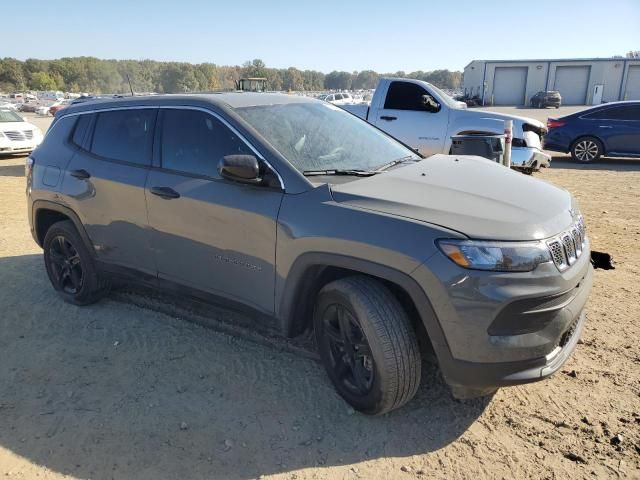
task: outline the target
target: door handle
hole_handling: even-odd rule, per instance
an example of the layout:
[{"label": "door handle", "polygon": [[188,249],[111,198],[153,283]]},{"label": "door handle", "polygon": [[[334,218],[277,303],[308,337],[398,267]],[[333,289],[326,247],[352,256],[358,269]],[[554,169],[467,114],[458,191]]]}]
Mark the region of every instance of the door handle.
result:
[{"label": "door handle", "polygon": [[73,170],[69,172],[71,176],[72,176],[79,179],[86,179],[91,177],[90,173],[83,169],[76,169],[78,170]]},{"label": "door handle", "polygon": [[381,116],[380,118],[381,120],[392,121],[397,119],[397,117],[393,116]]},{"label": "door handle", "polygon": [[171,188],[169,187],[152,187],[150,190],[152,194],[160,197],[166,199],[175,199],[180,197],[180,194]]},{"label": "door handle", "polygon": [[612,126],[604,125],[600,125],[599,128],[612,128]]}]

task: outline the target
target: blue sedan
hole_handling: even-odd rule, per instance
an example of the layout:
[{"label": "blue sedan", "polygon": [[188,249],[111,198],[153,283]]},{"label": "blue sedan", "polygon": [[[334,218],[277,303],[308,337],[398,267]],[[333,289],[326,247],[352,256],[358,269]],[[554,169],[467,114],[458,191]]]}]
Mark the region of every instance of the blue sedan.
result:
[{"label": "blue sedan", "polygon": [[574,160],[584,163],[596,161],[602,156],[611,157],[640,157],[640,101],[625,101],[604,104],[556,119],[549,118],[547,123],[548,131],[544,138],[544,149],[571,154]]}]

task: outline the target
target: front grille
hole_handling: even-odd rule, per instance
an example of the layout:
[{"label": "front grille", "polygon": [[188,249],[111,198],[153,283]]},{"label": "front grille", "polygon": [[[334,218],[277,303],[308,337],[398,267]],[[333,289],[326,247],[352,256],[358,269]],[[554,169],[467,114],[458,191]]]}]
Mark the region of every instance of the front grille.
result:
[{"label": "front grille", "polygon": [[24,131],[5,131],[3,132],[6,137],[13,141],[22,141],[29,140],[33,138],[33,130],[26,130]]},{"label": "front grille", "polygon": [[556,241],[549,242],[548,244],[553,260],[557,267],[561,270],[565,269],[569,265],[567,265],[563,247],[560,241],[554,240]]},{"label": "front grille", "polygon": [[561,271],[565,270],[575,263],[582,254],[585,248],[586,240],[586,230],[582,215],[571,228],[547,241],[548,247],[555,265]]},{"label": "front grille", "polygon": [[573,264],[577,258],[576,253],[576,248],[572,237],[569,233],[562,235],[562,242],[564,249],[569,265]]}]

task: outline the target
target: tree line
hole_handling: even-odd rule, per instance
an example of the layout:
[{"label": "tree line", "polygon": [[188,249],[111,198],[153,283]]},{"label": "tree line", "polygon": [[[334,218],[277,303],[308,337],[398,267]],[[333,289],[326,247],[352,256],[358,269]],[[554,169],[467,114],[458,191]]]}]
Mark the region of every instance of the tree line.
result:
[{"label": "tree line", "polygon": [[150,60],[105,60],[92,57],[70,57],[51,60],[28,59],[23,61],[12,58],[0,58],[0,91],[8,92],[30,90],[42,91],[53,90],[98,93],[124,93],[129,91],[129,80],[134,91],[139,92],[174,93],[227,90],[234,90],[236,81],[243,77],[263,77],[267,79],[269,90],[304,90],[308,91],[362,89],[373,89],[381,76],[409,77],[427,81],[441,88],[458,89],[462,81],[462,72],[445,70],[388,73],[382,74],[369,70],[357,72],[335,71],[327,74],[313,70],[302,70],[292,67],[286,69],[268,68],[261,59],[246,62],[240,66],[222,66],[211,63],[194,64],[182,62],[162,62]]}]

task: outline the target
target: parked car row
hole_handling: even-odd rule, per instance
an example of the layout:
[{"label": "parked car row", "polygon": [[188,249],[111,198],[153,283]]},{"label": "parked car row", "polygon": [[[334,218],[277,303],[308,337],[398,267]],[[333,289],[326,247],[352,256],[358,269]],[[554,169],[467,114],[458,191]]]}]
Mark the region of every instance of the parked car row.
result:
[{"label": "parked car row", "polygon": [[345,92],[343,93],[336,93],[324,95],[321,95],[318,99],[334,104],[339,105],[354,103],[354,99],[350,93]]}]

